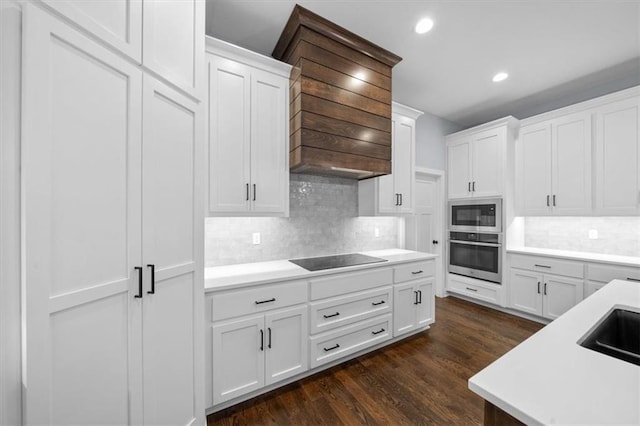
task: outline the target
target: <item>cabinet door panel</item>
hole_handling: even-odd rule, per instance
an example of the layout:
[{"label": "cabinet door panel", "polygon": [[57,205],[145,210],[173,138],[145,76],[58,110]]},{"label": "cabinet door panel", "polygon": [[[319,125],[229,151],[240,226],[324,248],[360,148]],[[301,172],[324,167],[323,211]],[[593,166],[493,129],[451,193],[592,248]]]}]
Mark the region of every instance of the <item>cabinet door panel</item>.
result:
[{"label": "cabinet door panel", "polygon": [[265,320],[266,331],[265,340],[265,369],[266,373],[265,384],[268,385],[306,371],[308,367],[308,328],[307,305],[267,314]]},{"label": "cabinet door panel", "polygon": [[250,194],[250,129],[250,69],[238,63],[210,55],[209,66],[209,139],[208,143],[209,153],[209,203],[208,208],[210,212],[237,212],[248,211]]},{"label": "cabinet door panel", "polygon": [[44,3],[72,21],[129,56],[138,62],[141,62],[142,42],[142,0],[120,0],[100,1],[72,0],[68,1],[52,0],[43,0]]},{"label": "cabinet door panel", "polygon": [[510,294],[509,299],[510,301],[509,306],[515,309],[535,315],[542,315],[543,288],[544,282],[542,275],[527,271],[512,268],[510,272],[510,279],[509,288]]},{"label": "cabinet door panel", "polygon": [[132,296],[137,293],[138,278],[133,267],[141,265],[140,155],[142,74],[131,64],[34,6],[27,3],[24,7],[23,41],[24,45],[23,70],[24,85],[23,98],[22,168],[24,229],[23,242],[25,292],[24,309],[26,380],[29,385],[24,394],[25,424],[116,424],[141,422],[141,302]]},{"label": "cabinet door panel", "polygon": [[252,70],[251,77],[251,188],[252,195],[251,199],[254,212],[285,213],[288,200],[287,181],[289,172],[285,161],[288,154],[288,138],[286,132],[286,121],[288,115],[286,111],[286,90],[288,90],[288,80],[273,76],[268,73],[257,70]]},{"label": "cabinet door panel", "polygon": [[415,178],[414,175],[414,155],[412,151],[414,146],[414,127],[413,120],[409,120],[399,117],[395,119],[393,149],[393,176],[395,188],[395,192],[401,194],[401,203],[398,208],[398,212],[405,213],[411,213],[414,211],[413,188]]},{"label": "cabinet door panel", "polygon": [[465,198],[471,196],[470,187],[471,178],[470,171],[471,170],[470,163],[470,146],[468,142],[459,144],[448,146],[448,198]]},{"label": "cabinet door panel", "polygon": [[553,319],[557,318],[581,301],[583,297],[583,281],[575,279],[550,276],[545,276],[545,292],[543,304],[543,316],[547,318]]},{"label": "cabinet door panel", "polygon": [[[395,213],[398,200],[396,190],[394,183],[395,163],[392,162],[392,174],[378,177],[377,179],[378,213]],[[392,158],[395,158],[396,152],[396,147],[393,141],[395,139],[397,124],[396,120],[392,118]]]},{"label": "cabinet door panel", "polygon": [[596,114],[596,212],[603,215],[615,214],[626,215],[637,215],[640,211],[640,141],[638,133],[640,118],[640,107],[638,98],[633,98],[608,105],[599,109]]},{"label": "cabinet door panel", "polygon": [[200,98],[199,89],[202,83],[204,67],[204,34],[205,6],[203,0],[183,0],[179,1],[143,1],[143,64],[176,86],[194,96]]},{"label": "cabinet door panel", "polygon": [[481,133],[474,138],[471,143],[473,147],[472,182],[473,197],[498,196],[502,193],[503,182],[504,178],[502,173],[503,167],[503,146],[506,136],[504,127]]},{"label": "cabinet door panel", "polygon": [[264,316],[260,315],[212,326],[213,380],[213,401],[215,405],[260,388],[264,386],[264,343],[261,339],[261,330],[264,334]]},{"label": "cabinet door panel", "polygon": [[592,173],[591,154],[591,120],[590,113],[582,113],[564,117],[553,122],[553,141],[552,145],[553,153],[552,203],[554,214],[589,214],[591,210],[591,177]]},{"label": "cabinet door panel", "polygon": [[416,327],[416,303],[417,299],[414,283],[407,283],[409,284],[395,285],[394,288],[394,306],[393,317],[394,337],[412,330]]},{"label": "cabinet door panel", "polygon": [[417,306],[417,327],[422,327],[433,323],[435,319],[435,307],[434,288],[435,278],[421,281],[417,284],[417,289],[419,292],[419,300],[420,302]]},{"label": "cabinet door panel", "polygon": [[522,188],[519,192],[520,200],[520,205],[525,215],[541,215],[550,214],[551,180],[551,129],[549,124],[522,127],[519,140],[521,157],[519,164]]},{"label": "cabinet door panel", "polygon": [[146,282],[143,300],[144,360],[144,390],[145,424],[182,424],[203,423],[202,374],[198,366],[202,356],[201,323],[203,304],[201,241],[196,235],[202,235],[202,207],[199,201],[200,188],[197,177],[199,170],[197,159],[201,159],[202,135],[202,124],[199,106],[174,90],[150,77],[145,77],[143,105],[143,255],[146,277],[150,277],[150,264],[155,265],[155,294],[148,294],[152,289],[150,279]]}]

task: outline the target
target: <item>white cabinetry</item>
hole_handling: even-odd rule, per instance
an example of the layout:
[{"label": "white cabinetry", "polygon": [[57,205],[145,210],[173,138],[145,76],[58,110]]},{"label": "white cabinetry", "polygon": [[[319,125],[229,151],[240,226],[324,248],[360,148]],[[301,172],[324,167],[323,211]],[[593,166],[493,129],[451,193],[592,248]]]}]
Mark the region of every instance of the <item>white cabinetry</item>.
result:
[{"label": "white cabinetry", "polygon": [[307,337],[308,333],[307,305],[299,305],[307,301],[307,283],[298,281],[286,283],[255,287],[248,289],[215,293],[207,298],[206,313],[208,321],[214,321],[211,326],[206,350],[207,356],[206,368],[208,377],[206,401],[208,405],[217,405],[305,371],[308,367]]},{"label": "white cabinetry", "polygon": [[611,281],[616,279],[637,282],[640,290],[640,267],[619,266],[590,263],[588,263],[587,266],[584,296],[586,298],[598,290]]},{"label": "white cabinetry", "polygon": [[394,337],[432,324],[435,319],[435,291],[434,287],[435,279],[435,260],[400,266],[394,269]]},{"label": "white cabinetry", "polygon": [[520,130],[518,164],[521,171],[521,206],[524,215],[541,215],[550,214],[577,215],[591,213],[591,115],[587,112],[581,112],[560,117],[547,121],[525,126]]},{"label": "white cabinetry", "polygon": [[359,212],[360,216],[385,215],[410,214],[414,212],[415,150],[415,139],[416,121],[422,112],[397,103],[393,101],[392,106],[392,174],[359,181]]},{"label": "white cabinetry", "polygon": [[630,98],[604,105],[595,110],[595,126],[596,130],[595,139],[595,213],[603,216],[616,214],[623,215],[640,215],[640,141],[639,137],[640,115],[640,97],[635,96]]},{"label": "white cabinetry", "polygon": [[203,140],[201,108],[196,102],[141,71],[138,67],[34,6],[25,4],[24,44],[23,186],[24,216],[24,376],[29,385],[24,391],[25,424],[90,424],[99,421],[106,424],[195,424],[204,422],[202,363],[202,305],[203,295],[201,173],[199,162]]},{"label": "white cabinetry", "polygon": [[447,136],[448,198],[452,199],[476,197],[502,196],[505,190],[504,181],[507,176],[507,168],[505,164],[507,157],[507,145],[513,141],[513,131],[517,121],[511,117],[489,123]]},{"label": "white cabinetry", "polygon": [[226,216],[251,215],[288,216],[288,186],[289,182],[288,157],[288,120],[289,76],[290,66],[218,40],[207,37],[207,58],[209,89],[208,163],[209,167],[207,211],[209,215]]},{"label": "white cabinetry", "polygon": [[515,255],[510,255],[511,267],[509,277],[509,307],[531,314],[551,319],[555,319],[574,306],[583,299],[583,263],[538,257]]}]

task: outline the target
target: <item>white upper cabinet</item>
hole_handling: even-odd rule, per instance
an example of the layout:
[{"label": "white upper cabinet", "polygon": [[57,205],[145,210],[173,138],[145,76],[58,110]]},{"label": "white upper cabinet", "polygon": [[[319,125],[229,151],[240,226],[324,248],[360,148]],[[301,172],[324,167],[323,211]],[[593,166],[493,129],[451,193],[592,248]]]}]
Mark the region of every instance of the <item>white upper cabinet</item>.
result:
[{"label": "white upper cabinet", "polygon": [[101,40],[154,72],[161,78],[196,98],[201,98],[199,91],[204,82],[204,65],[203,58],[205,31],[205,0],[153,1],[155,0],[120,0],[98,1],[76,0],[43,0],[44,4]]},{"label": "white upper cabinet", "polygon": [[288,189],[289,181],[288,158],[288,118],[289,76],[290,66],[218,40],[207,38],[207,60],[209,87],[208,161],[209,169],[207,214],[214,216],[288,216]]},{"label": "white upper cabinet", "polygon": [[498,197],[504,195],[505,180],[507,176],[507,167],[505,163],[508,145],[513,139],[512,133],[517,121],[511,117],[492,122],[448,136],[447,137],[448,198],[453,199],[477,197]]},{"label": "white upper cabinet", "polygon": [[423,112],[392,102],[392,174],[359,181],[359,214],[363,216],[412,214],[414,210],[414,187],[416,120]]},{"label": "white upper cabinet", "polygon": [[160,1],[146,0],[143,3],[143,50],[142,61],[144,65],[181,89],[200,99],[199,91],[203,81],[205,66],[203,57],[205,37],[205,0]]},{"label": "white upper cabinet", "polygon": [[601,215],[635,215],[640,214],[640,140],[638,135],[640,119],[640,98],[636,96],[628,99],[610,103],[595,110],[595,126],[596,130],[595,141],[595,213]]},{"label": "white upper cabinet", "polygon": [[522,209],[524,215],[581,215],[591,213],[591,117],[589,113],[581,112],[522,127],[520,132],[518,165],[519,164],[521,188],[518,192]]}]

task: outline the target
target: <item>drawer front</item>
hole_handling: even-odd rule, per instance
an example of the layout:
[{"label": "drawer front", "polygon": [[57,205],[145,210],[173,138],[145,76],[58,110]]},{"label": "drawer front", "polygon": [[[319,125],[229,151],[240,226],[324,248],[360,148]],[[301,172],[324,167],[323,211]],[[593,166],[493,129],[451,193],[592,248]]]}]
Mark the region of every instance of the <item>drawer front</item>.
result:
[{"label": "drawer front", "polygon": [[640,281],[640,267],[637,268],[622,266],[588,264],[587,269],[587,279],[600,282],[607,283],[615,279],[635,281]]},{"label": "drawer front", "polygon": [[317,333],[333,329],[390,312],[392,305],[392,287],[389,286],[378,289],[335,298],[310,304],[311,334]]},{"label": "drawer front", "polygon": [[580,262],[543,257],[519,255],[511,255],[510,261],[512,267],[531,270],[539,272],[566,276],[578,278],[584,278],[584,264]]},{"label": "drawer front", "polygon": [[499,298],[498,289],[499,285],[496,285],[494,289],[490,283],[486,286],[470,283],[454,278],[450,276],[448,280],[447,290],[470,297],[496,304],[499,304]]},{"label": "drawer front", "polygon": [[263,312],[269,310],[307,302],[307,283],[304,281],[294,281],[280,284],[259,286],[246,289],[216,293],[210,296],[211,302],[211,321],[217,321],[249,314]]},{"label": "drawer front", "polygon": [[392,325],[391,314],[384,315],[339,329],[332,332],[310,337],[311,368],[313,368],[354,353],[392,338]]},{"label": "drawer front", "polygon": [[394,282],[398,283],[435,275],[435,260],[429,260],[427,261],[422,261],[394,267]]},{"label": "drawer front", "polygon": [[323,278],[315,279],[310,281],[310,288],[311,300],[315,300],[337,296],[358,291],[362,291],[386,285],[391,285],[393,272],[391,268],[376,268],[376,269],[350,273],[338,274]]}]

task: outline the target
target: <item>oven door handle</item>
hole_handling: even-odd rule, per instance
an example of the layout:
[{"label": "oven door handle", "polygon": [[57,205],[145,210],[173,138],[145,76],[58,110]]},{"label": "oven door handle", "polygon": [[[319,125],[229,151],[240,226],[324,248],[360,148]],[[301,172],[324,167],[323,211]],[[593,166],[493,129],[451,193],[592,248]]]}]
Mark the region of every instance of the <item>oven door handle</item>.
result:
[{"label": "oven door handle", "polygon": [[476,242],[470,241],[452,240],[448,240],[452,243],[462,244],[467,245],[481,246],[492,247],[498,247],[498,248],[502,246],[502,244],[496,243],[492,243]]}]

